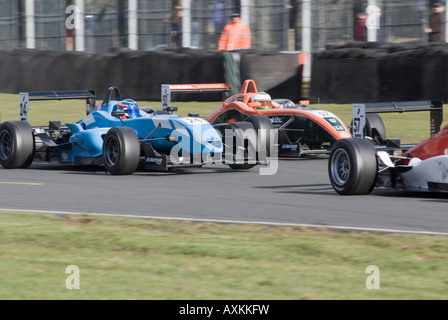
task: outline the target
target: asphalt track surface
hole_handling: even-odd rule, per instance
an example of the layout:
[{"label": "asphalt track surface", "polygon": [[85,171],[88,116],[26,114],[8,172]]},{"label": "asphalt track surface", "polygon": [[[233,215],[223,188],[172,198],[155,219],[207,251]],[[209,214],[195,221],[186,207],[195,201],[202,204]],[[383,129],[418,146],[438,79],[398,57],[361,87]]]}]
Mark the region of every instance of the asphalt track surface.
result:
[{"label": "asphalt track surface", "polygon": [[334,227],[339,228],[426,233],[448,233],[448,194],[413,193],[389,190],[375,190],[368,196],[340,196],[330,186],[327,171],[327,157],[312,159],[284,159],[278,161],[278,169],[274,175],[260,175],[260,166],[244,171],[235,171],[224,165],[211,165],[200,168],[181,169],[170,172],[146,172],[140,171],[128,176],[112,176],[100,168],[34,164],[28,169],[7,170],[0,167],[0,209],[31,210],[52,212],[105,214],[210,221],[277,224]]}]

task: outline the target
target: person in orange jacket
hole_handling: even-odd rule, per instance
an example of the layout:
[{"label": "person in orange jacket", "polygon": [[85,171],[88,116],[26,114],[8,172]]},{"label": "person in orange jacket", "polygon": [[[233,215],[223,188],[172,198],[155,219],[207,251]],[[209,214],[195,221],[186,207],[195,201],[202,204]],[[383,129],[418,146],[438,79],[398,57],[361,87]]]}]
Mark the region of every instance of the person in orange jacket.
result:
[{"label": "person in orange jacket", "polygon": [[243,23],[239,14],[232,14],[232,18],[229,24],[225,26],[221,34],[218,45],[218,50],[223,52],[224,70],[224,76],[227,82],[231,84],[231,94],[234,95],[240,92],[241,87],[240,64],[240,56],[239,51],[246,50],[251,48],[251,33],[250,28]]},{"label": "person in orange jacket", "polygon": [[218,50],[223,51],[233,51],[251,49],[251,31],[249,27],[243,23],[241,19],[239,14],[232,14],[232,18],[230,22],[226,25],[222,31],[219,41],[218,46]]}]

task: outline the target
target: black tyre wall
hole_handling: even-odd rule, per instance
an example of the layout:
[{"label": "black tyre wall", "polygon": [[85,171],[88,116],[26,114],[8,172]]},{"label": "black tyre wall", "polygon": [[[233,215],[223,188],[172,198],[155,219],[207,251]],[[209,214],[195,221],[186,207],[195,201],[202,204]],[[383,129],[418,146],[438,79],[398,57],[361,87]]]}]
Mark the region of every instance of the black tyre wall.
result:
[{"label": "black tyre wall", "polygon": [[[168,50],[159,51],[147,50],[137,51],[125,50],[96,54],[92,53],[21,49],[0,51],[0,92],[11,93],[38,91],[87,89],[96,91],[97,97],[103,97],[111,85],[118,86],[127,97],[131,97],[135,100],[150,101],[161,101],[161,84],[190,83],[225,83],[223,60],[223,53],[219,51],[206,51],[183,48],[179,50]],[[302,72],[299,67],[297,54],[278,53],[267,55],[263,52],[241,52],[241,81],[250,78],[256,81],[259,90],[268,91],[274,96],[296,100],[300,98]],[[223,97],[222,93],[176,93],[175,101],[222,101]]]}]

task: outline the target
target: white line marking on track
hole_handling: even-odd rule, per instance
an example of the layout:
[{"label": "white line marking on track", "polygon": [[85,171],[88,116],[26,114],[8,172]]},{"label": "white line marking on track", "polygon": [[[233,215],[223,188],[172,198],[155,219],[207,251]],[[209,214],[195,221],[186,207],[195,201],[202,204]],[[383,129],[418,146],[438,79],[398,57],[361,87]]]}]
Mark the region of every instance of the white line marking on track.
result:
[{"label": "white line marking on track", "polygon": [[75,212],[40,210],[16,209],[0,208],[0,211],[25,212],[26,213],[38,213],[60,215],[88,215],[97,216],[131,218],[161,220],[182,221],[203,222],[229,224],[251,224],[256,225],[279,226],[297,227],[320,228],[347,231],[360,231],[384,233],[418,234],[423,235],[440,235],[447,236],[448,232],[442,232],[406,230],[390,229],[357,227],[322,225],[308,224],[292,223],[281,223],[261,221],[243,221],[231,220],[209,219],[182,218],[178,217],[168,217],[156,216],[136,215],[112,214],[85,212]]},{"label": "white line marking on track", "polygon": [[17,185],[22,185],[37,186],[41,186],[46,184],[44,183],[36,183],[20,182],[1,182],[0,180],[0,184]]}]

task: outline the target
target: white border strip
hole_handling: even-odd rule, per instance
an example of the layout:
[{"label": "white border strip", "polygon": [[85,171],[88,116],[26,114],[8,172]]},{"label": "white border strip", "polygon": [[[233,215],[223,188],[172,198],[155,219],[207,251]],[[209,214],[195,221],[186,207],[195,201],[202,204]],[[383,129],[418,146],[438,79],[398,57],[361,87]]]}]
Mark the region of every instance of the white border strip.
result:
[{"label": "white border strip", "polygon": [[421,235],[440,235],[447,236],[448,232],[417,231],[409,230],[388,229],[376,228],[353,227],[345,226],[318,225],[314,224],[286,223],[267,222],[259,221],[243,221],[231,220],[209,219],[182,218],[178,217],[167,217],[157,216],[135,215],[111,214],[102,213],[80,212],[53,211],[45,210],[38,210],[16,209],[0,208],[0,211],[22,212],[29,213],[38,213],[60,215],[88,215],[97,216],[114,217],[135,218],[144,219],[163,220],[180,221],[203,222],[229,224],[241,224],[245,225],[250,224],[258,225],[277,226],[302,227],[315,228],[321,228],[348,231],[362,231],[382,233],[420,234]]}]

